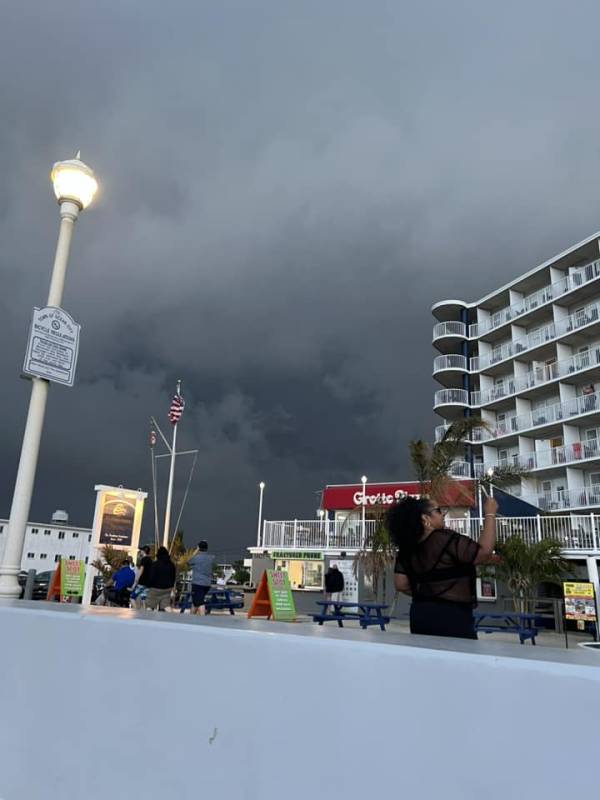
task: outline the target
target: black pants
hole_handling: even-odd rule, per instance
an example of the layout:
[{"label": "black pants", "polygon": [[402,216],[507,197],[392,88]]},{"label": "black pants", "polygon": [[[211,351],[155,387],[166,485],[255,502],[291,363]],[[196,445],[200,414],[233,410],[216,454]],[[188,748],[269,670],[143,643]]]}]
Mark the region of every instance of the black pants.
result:
[{"label": "black pants", "polygon": [[470,605],[445,601],[421,600],[413,600],[410,611],[410,633],[427,635],[473,639],[478,639],[475,629],[472,609]]}]

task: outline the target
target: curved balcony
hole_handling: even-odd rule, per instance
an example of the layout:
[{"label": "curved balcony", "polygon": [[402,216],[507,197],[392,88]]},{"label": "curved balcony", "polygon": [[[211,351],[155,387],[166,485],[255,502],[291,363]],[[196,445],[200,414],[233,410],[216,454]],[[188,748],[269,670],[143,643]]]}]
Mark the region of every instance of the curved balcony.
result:
[{"label": "curved balcony", "polygon": [[468,308],[468,305],[465,301],[450,299],[441,301],[434,304],[431,309],[433,315],[437,320],[442,321],[456,320],[464,309]]},{"label": "curved balcony", "polygon": [[446,389],[438,390],[434,395],[434,410],[446,418],[451,419],[455,419],[462,416],[464,409],[469,407],[469,394],[466,390],[452,388],[454,389]]},{"label": "curved balcony", "polygon": [[471,478],[472,476],[471,464],[467,462],[463,461],[456,461],[451,464],[449,469],[449,473],[452,477],[459,478]]},{"label": "curved balcony", "polygon": [[467,338],[467,324],[457,321],[438,322],[433,329],[433,344],[439,351],[446,354],[450,354],[460,349],[463,343]]},{"label": "curved balcony", "polygon": [[459,387],[462,385],[463,376],[468,372],[467,359],[464,355],[450,354],[436,357],[433,363],[433,374],[437,381],[448,387],[454,386]]}]

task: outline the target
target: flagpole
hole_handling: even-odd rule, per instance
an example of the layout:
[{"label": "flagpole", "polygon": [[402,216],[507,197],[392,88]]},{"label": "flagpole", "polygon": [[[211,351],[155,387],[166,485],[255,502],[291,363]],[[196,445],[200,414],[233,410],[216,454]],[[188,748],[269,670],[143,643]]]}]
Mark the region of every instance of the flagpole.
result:
[{"label": "flagpole", "polygon": [[[171,457],[169,479],[167,496],[165,514],[165,518],[163,536],[163,546],[168,549],[169,543],[169,534],[172,499],[172,494],[174,478],[176,451],[176,441],[178,424],[173,424],[173,431]],[[180,396],[181,382],[178,379],[176,395]]]}]

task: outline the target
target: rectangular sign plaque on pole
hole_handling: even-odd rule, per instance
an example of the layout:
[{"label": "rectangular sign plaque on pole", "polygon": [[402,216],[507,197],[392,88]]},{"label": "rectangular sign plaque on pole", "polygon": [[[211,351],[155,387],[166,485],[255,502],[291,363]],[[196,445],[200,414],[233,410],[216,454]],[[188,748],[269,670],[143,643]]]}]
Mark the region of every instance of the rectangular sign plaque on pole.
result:
[{"label": "rectangular sign plaque on pole", "polygon": [[[597,612],[596,601],[594,586],[593,582],[578,582],[570,581],[568,582],[563,582],[564,612],[565,620],[573,620],[577,622],[579,628],[585,628],[585,622],[590,622],[595,624],[596,630],[596,638],[598,638]],[[567,627],[565,624],[565,639],[568,648]]]},{"label": "rectangular sign plaque on pole", "polygon": [[34,308],[25,358],[22,373],[28,376],[40,378],[72,387],[74,383],[78,355],[80,331],[81,327],[67,312],[57,307],[49,306],[42,308]]}]

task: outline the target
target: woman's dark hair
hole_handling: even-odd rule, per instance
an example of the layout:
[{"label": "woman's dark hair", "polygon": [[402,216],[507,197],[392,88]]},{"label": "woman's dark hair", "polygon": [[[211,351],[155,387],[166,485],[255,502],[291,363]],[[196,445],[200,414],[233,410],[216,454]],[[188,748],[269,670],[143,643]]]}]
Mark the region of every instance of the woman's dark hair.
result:
[{"label": "woman's dark hair", "polygon": [[163,546],[162,546],[158,548],[156,555],[156,559],[159,560],[170,560],[170,558],[168,550]]},{"label": "woman's dark hair", "polygon": [[421,515],[428,512],[430,508],[430,501],[426,499],[419,499],[407,497],[388,509],[386,516],[386,526],[393,544],[397,547],[399,556],[402,561],[410,558],[414,552],[418,542],[424,532]]}]

